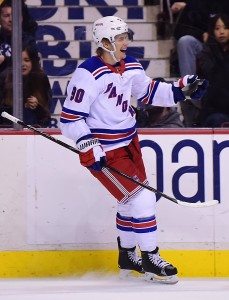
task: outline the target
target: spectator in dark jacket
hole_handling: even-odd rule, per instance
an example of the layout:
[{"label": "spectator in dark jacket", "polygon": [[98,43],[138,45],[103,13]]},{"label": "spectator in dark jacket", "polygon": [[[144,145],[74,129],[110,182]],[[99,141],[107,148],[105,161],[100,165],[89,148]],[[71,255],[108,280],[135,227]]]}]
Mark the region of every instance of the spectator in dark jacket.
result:
[{"label": "spectator in dark jacket", "polygon": [[188,0],[181,2],[170,0],[172,13],[176,16],[179,12],[178,20],[174,30],[174,36],[177,41],[177,48],[179,60],[179,64],[181,76],[183,76],[186,74],[196,74],[196,58],[199,53],[202,49],[204,35],[208,30],[209,19],[218,13],[223,12],[229,14],[229,0]]},{"label": "spectator in dark jacket", "polygon": [[208,39],[199,56],[199,63],[201,75],[203,75],[209,82],[209,88],[202,100],[203,104],[202,103],[201,123],[203,127],[221,127],[224,122],[229,122],[229,15],[223,14],[217,14],[212,20],[210,24],[209,34]]},{"label": "spectator in dark jacket", "polygon": [[[12,64],[11,56],[12,34],[12,0],[4,0],[0,6],[0,40],[0,73]],[[22,6],[23,19],[22,24],[22,41],[23,45],[27,45],[32,46],[37,50],[36,39],[35,41],[36,22],[32,20],[28,13],[27,7],[23,1]]]}]

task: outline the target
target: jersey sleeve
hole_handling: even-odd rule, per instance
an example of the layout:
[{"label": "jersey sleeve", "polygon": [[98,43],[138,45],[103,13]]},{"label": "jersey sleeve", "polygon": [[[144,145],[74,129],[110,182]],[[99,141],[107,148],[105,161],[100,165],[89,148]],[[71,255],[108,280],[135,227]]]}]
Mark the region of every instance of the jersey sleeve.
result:
[{"label": "jersey sleeve", "polygon": [[146,92],[142,97],[138,98],[138,101],[142,102],[143,104],[147,104],[155,106],[167,107],[171,107],[176,105],[177,103],[174,99],[174,93],[172,88],[172,84],[170,83],[161,82],[156,80],[151,80],[150,84],[149,84]]},{"label": "jersey sleeve", "polygon": [[147,76],[143,68],[139,68],[134,77],[133,82],[132,90],[132,94],[138,101],[144,103],[142,104],[147,104],[157,106],[169,107],[174,106],[177,104],[174,100],[174,94],[172,88],[172,84],[170,83],[161,82],[156,80],[152,80],[151,78]]}]

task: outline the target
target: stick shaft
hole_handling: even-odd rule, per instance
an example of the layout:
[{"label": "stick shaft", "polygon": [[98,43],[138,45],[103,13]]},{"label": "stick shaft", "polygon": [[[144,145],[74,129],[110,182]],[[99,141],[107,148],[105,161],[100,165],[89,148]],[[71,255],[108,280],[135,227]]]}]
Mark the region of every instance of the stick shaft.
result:
[{"label": "stick shaft", "polygon": [[5,112],[1,113],[2,117],[6,118],[15,123],[17,123],[21,125],[46,138],[66,148],[67,148],[76,153],[79,154],[79,151],[73,147],[57,139],[56,139],[52,136],[30,125],[28,125],[21,120]]},{"label": "stick shaft", "polygon": [[108,165],[104,167],[107,167],[105,168],[109,169],[118,174],[141,186],[149,190],[154,193],[159,195],[173,202],[178,203],[177,200],[177,199],[171,197],[156,189],[150,186],[136,180],[130,176],[126,174],[125,174],[120,171],[109,165]]}]

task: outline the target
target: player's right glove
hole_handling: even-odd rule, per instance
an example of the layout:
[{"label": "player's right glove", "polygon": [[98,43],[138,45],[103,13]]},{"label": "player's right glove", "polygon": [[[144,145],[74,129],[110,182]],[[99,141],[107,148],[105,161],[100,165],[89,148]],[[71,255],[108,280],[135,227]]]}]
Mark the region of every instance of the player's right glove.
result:
[{"label": "player's right glove", "polygon": [[11,49],[11,46],[9,44],[3,43],[0,45],[0,55],[3,55],[5,57],[11,57],[11,51],[12,53]]},{"label": "player's right glove", "polygon": [[98,139],[96,138],[88,138],[88,136],[85,136],[78,140],[76,146],[77,146],[77,150],[79,150],[80,163],[84,166],[95,171],[101,171],[103,167],[106,163],[106,155]]}]

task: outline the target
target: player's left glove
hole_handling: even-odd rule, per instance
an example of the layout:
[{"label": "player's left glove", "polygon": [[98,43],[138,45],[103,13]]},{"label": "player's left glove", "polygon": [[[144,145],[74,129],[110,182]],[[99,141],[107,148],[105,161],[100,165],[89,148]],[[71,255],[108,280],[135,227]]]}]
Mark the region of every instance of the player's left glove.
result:
[{"label": "player's left glove", "polygon": [[184,100],[188,99],[199,100],[206,93],[208,85],[208,81],[205,79],[199,79],[197,75],[187,75],[172,84],[172,88],[174,96],[174,102],[184,101]]},{"label": "player's left glove", "polygon": [[86,137],[77,142],[77,148],[79,151],[80,163],[84,166],[95,171],[101,171],[103,167],[106,163],[106,155],[98,139],[96,138],[88,138],[88,136],[86,136]]}]

